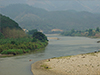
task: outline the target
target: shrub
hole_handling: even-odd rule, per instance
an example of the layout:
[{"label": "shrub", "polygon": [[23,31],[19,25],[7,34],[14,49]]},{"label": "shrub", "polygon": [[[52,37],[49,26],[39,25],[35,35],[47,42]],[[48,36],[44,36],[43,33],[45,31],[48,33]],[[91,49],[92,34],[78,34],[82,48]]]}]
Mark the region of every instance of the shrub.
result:
[{"label": "shrub", "polygon": [[36,42],[38,40],[34,37],[33,36],[32,42]]},{"label": "shrub", "polygon": [[15,41],[11,41],[11,44],[15,44]]},{"label": "shrub", "polygon": [[3,38],[4,38],[4,36],[0,31],[0,39]]},{"label": "shrub", "polygon": [[41,32],[35,32],[32,37],[33,37],[43,42],[46,41],[48,41],[46,36]]}]

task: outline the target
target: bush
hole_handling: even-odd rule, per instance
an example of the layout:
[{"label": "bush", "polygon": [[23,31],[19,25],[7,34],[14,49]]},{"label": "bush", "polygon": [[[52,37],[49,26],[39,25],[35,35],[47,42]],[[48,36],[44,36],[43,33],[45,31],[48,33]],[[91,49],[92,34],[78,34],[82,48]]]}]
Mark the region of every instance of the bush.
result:
[{"label": "bush", "polygon": [[15,44],[15,41],[11,41],[11,44]]},{"label": "bush", "polygon": [[32,42],[36,42],[38,40],[34,37],[33,36]]},{"label": "bush", "polygon": [[32,37],[37,39],[43,42],[46,41],[48,41],[46,36],[41,32],[35,32]]},{"label": "bush", "polygon": [[0,39],[3,38],[4,38],[4,36],[0,31]]}]

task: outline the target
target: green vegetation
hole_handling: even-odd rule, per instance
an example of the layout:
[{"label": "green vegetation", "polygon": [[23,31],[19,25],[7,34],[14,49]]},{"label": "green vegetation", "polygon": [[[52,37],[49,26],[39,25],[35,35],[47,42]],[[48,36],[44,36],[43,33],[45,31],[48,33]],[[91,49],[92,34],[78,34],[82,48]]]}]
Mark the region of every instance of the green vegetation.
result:
[{"label": "green vegetation", "polygon": [[3,54],[13,54],[14,55],[26,53],[31,52],[28,50],[16,49],[8,49],[10,50],[5,50],[0,53]]},{"label": "green vegetation", "polygon": [[34,35],[32,34],[39,31],[36,29],[32,29],[34,30],[29,30],[27,33],[27,34],[32,35]]},{"label": "green vegetation", "polygon": [[4,16],[0,14],[0,29],[2,30],[0,30],[2,33],[3,28],[9,27],[11,29],[15,28],[16,29],[23,29],[17,25],[19,24],[17,23],[13,20],[8,17]]},{"label": "green vegetation", "polygon": [[4,38],[4,36],[0,31],[0,39],[3,38]]},{"label": "green vegetation", "polygon": [[32,37],[33,37],[43,42],[46,41],[48,41],[46,36],[41,32],[35,32]]},{"label": "green vegetation", "polygon": [[[35,38],[35,37],[33,38],[16,38],[18,39],[14,38],[16,39],[10,38],[4,39],[0,39],[0,53],[3,54],[13,54],[14,55],[26,53],[33,51],[35,51],[37,49],[44,48],[48,43],[48,41],[46,40],[42,42],[41,40]],[[37,41],[32,41],[35,39]]]},{"label": "green vegetation", "polygon": [[68,36],[80,36],[93,37],[99,38],[100,36],[100,30],[98,26],[96,29],[89,29],[84,31],[76,30],[72,29],[71,31],[66,31],[61,33],[61,35]]},{"label": "green vegetation", "polygon": [[25,33],[19,26],[16,22],[9,18],[5,16],[1,15],[0,16],[1,20],[0,27],[0,54],[11,54],[15,55],[19,54],[28,53],[32,51],[34,51],[41,48],[44,48],[48,43],[47,37],[42,33],[40,32],[33,33],[34,37],[33,35],[32,37],[25,34]]},{"label": "green vegetation", "polygon": [[9,38],[19,38],[26,37],[26,35],[24,31],[23,31],[21,27],[19,27],[19,25],[14,21],[8,17],[4,16],[0,14],[0,30],[1,34],[0,32],[0,38],[4,38],[2,37]]},{"label": "green vegetation", "polygon": [[51,69],[50,66],[49,68],[47,64],[42,64],[41,67],[43,67],[45,69]]}]

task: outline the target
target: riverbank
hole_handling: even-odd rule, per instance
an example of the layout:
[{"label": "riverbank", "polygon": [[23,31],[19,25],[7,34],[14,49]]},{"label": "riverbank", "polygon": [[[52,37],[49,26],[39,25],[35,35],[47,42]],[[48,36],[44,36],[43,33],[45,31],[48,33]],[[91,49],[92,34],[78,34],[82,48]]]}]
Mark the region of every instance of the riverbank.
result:
[{"label": "riverbank", "polygon": [[100,75],[100,52],[93,52],[95,53],[90,53],[77,55],[73,56],[67,56],[55,58],[47,59],[48,60],[39,61],[33,64],[32,65],[32,71],[34,75]]}]

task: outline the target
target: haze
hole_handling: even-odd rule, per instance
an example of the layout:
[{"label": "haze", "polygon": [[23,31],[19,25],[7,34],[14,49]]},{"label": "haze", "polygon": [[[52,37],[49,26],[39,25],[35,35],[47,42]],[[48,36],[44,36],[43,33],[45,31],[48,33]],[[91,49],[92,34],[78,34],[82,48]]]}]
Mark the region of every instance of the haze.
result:
[{"label": "haze", "polygon": [[19,4],[17,3],[23,4],[27,4],[32,6],[41,8],[45,9],[49,11],[62,10],[72,10],[85,11],[96,12],[100,12],[100,1],[98,0],[0,0],[0,7],[2,7],[6,6],[10,4]]}]

